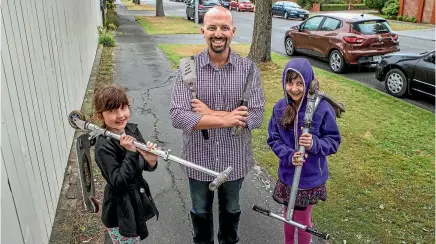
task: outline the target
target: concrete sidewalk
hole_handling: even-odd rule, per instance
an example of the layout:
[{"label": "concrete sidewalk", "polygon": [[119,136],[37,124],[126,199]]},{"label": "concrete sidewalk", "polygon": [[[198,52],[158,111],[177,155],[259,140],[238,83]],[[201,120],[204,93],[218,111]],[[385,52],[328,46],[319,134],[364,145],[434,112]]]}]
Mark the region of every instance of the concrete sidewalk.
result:
[{"label": "concrete sidewalk", "polygon": [[436,37],[435,28],[431,28],[433,29],[427,29],[413,30],[397,31],[395,32],[399,34],[397,35],[404,36],[414,38],[422,39],[426,40],[435,41]]},{"label": "concrete sidewalk", "polygon": [[[137,123],[145,139],[154,141],[165,149],[171,149],[174,156],[180,156],[181,144],[181,131],[173,128],[169,115],[170,98],[176,72],[171,69],[168,59],[156,45],[162,43],[174,43],[174,40],[185,43],[181,37],[175,35],[154,37],[147,35],[135,20],[132,14],[121,5],[117,5],[117,11],[120,17],[120,26],[116,34],[117,46],[114,56],[115,64],[114,82],[128,88],[129,95],[133,98],[132,115],[132,122]],[[168,163],[161,160],[158,169],[154,172],[143,173],[148,182],[160,213],[159,220],[153,219],[148,222],[150,235],[143,243],[174,244],[192,243],[192,226],[189,213],[191,205],[187,178],[182,172],[179,165],[175,163]],[[240,243],[247,244],[254,244],[283,243],[282,230],[283,224],[279,221],[254,212],[251,208],[254,204],[268,208],[277,213],[281,213],[281,206],[273,201],[271,197],[274,184],[261,168],[255,167],[246,177],[241,193],[241,206],[242,214],[239,227]],[[215,237],[218,229],[218,217],[215,213],[214,218]],[[199,43],[201,39],[196,34],[188,43]],[[214,209],[217,214],[217,202],[215,197]],[[314,243],[323,243],[314,237]]]}]

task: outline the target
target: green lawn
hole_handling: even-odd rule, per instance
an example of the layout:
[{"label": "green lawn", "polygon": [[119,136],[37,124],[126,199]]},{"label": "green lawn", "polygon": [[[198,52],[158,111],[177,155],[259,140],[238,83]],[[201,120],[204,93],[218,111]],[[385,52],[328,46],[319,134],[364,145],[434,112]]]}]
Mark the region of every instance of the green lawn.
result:
[{"label": "green lawn", "polygon": [[181,17],[170,16],[164,17],[148,17],[140,16],[135,18],[138,22],[148,34],[153,35],[176,34],[200,34],[200,27],[196,25],[193,21],[189,21]]},{"label": "green lawn", "polygon": [[154,6],[143,4],[139,5],[134,3],[130,0],[121,0],[121,2],[125,5],[128,10],[135,10],[150,11],[154,11],[156,10]]},{"label": "green lawn", "polygon": [[[343,243],[343,239],[350,243],[411,243],[434,243],[435,179],[434,163],[435,149],[435,125],[434,114],[335,74],[314,68],[317,77],[321,83],[321,89],[346,106],[346,111],[338,121],[343,141],[337,154],[329,158],[330,177],[328,183],[328,200],[317,205],[314,209],[313,217],[315,225],[319,230],[329,232],[333,238],[333,243]],[[267,125],[274,103],[282,97],[281,84],[282,69],[289,58],[273,53],[273,62],[259,66],[267,102],[262,129],[253,131],[253,145],[257,163],[268,171],[272,176],[276,177],[278,161],[266,143],[267,133]],[[165,45],[158,45],[168,55],[174,69],[180,58],[197,53],[205,49],[204,45]],[[249,45],[232,45],[234,50],[246,56],[249,50]]]}]

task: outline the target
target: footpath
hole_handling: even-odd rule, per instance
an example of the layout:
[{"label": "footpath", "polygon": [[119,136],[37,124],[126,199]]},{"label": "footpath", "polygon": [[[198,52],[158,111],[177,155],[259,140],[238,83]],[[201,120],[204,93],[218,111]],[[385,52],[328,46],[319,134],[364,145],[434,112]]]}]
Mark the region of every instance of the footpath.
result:
[{"label": "footpath", "polygon": [[[120,18],[120,24],[116,36],[117,46],[114,56],[115,63],[114,82],[127,88],[129,95],[133,98],[132,115],[132,122],[137,123],[145,139],[155,141],[165,149],[171,149],[174,155],[180,156],[181,144],[181,131],[173,128],[169,115],[170,98],[176,72],[171,69],[169,60],[156,45],[164,43],[175,43],[175,39],[183,44],[187,44],[182,37],[177,35],[154,37],[146,34],[139,24],[134,19],[134,15],[140,14],[128,10],[122,5],[117,5],[117,12]],[[181,170],[180,165],[161,160],[158,169],[150,173],[143,173],[148,182],[160,213],[159,220],[152,219],[148,222],[150,237],[140,243],[179,244],[192,243],[192,226],[189,213],[191,205],[187,178]],[[283,223],[255,212],[251,208],[253,204],[266,207],[277,213],[281,213],[281,207],[272,200],[271,196],[274,185],[270,178],[258,167],[254,167],[245,179],[241,193],[241,206],[242,214],[239,227],[240,243],[245,244],[258,244],[283,243],[282,231]],[[214,222],[215,240],[218,227],[218,219],[215,213]],[[214,209],[217,210],[217,202],[215,197]],[[322,243],[314,238],[314,243]]]}]

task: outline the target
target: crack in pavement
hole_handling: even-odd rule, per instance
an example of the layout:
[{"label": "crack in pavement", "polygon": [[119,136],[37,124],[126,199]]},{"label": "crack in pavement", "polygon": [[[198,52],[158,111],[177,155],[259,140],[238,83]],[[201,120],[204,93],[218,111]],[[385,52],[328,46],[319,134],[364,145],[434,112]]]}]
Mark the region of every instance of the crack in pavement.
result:
[{"label": "crack in pavement", "polygon": [[153,110],[154,106],[152,104],[150,97],[150,91],[156,89],[165,87],[171,84],[171,80],[176,76],[174,75],[170,75],[165,81],[153,87],[146,89],[146,90],[141,96],[143,100],[143,103],[141,107],[136,108],[136,110],[139,110],[140,115],[144,115],[149,114],[153,116],[154,120],[153,126],[154,128],[153,135],[152,137],[156,143],[160,144],[163,147],[167,144],[159,138],[159,133],[157,130],[157,125],[159,121],[159,119],[155,112]]},{"label": "crack in pavement", "polygon": [[[155,112],[152,111],[154,107],[151,102],[150,93],[152,90],[161,88],[166,87],[171,84],[171,80],[176,77],[173,73],[163,82],[153,87],[147,89],[141,96],[143,100],[143,106],[136,108],[140,111],[141,115],[147,114],[151,114],[154,118],[154,133],[153,137],[155,141],[165,147],[165,142],[159,139],[159,133],[157,130],[157,126],[159,119]],[[174,190],[181,201],[183,210],[185,210],[187,207],[184,197],[181,191],[177,188],[177,184],[176,184],[178,180],[173,173],[170,168],[171,163],[170,161],[166,161],[165,169],[171,178],[171,189]],[[169,192],[170,192],[170,188],[160,192],[153,198],[157,199],[162,196]],[[193,232],[193,228],[192,223],[190,220],[190,213],[187,214],[188,220],[188,224],[192,234]]]},{"label": "crack in pavement", "polygon": [[[181,192],[177,187],[176,182],[175,176],[174,175],[170,168],[170,166],[171,164],[167,161],[166,167],[165,168],[170,176],[171,177],[171,181],[172,189],[176,191],[178,196],[180,199],[182,203],[183,210],[185,210],[187,205]],[[190,221],[190,215],[188,212],[187,216],[189,228],[191,231],[192,236],[194,232],[193,230],[192,221]]]}]

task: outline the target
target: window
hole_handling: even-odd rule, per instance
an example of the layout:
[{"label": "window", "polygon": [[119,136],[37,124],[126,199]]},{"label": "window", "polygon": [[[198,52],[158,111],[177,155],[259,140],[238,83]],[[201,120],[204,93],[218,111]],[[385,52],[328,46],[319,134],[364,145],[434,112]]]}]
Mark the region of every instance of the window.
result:
[{"label": "window", "polygon": [[352,23],[352,25],[353,29],[363,34],[373,34],[386,33],[390,33],[391,29],[389,25],[386,21],[363,21],[365,22],[360,22]]},{"label": "window", "polygon": [[283,5],[285,8],[301,8],[297,3],[291,2],[284,2]]},{"label": "window", "polygon": [[339,20],[331,18],[326,18],[321,28],[322,31],[331,31],[336,30],[341,22]]},{"label": "window", "polygon": [[310,31],[317,30],[320,24],[324,17],[322,16],[318,16],[316,17],[315,17],[308,19],[302,28],[302,30],[308,30]]}]

